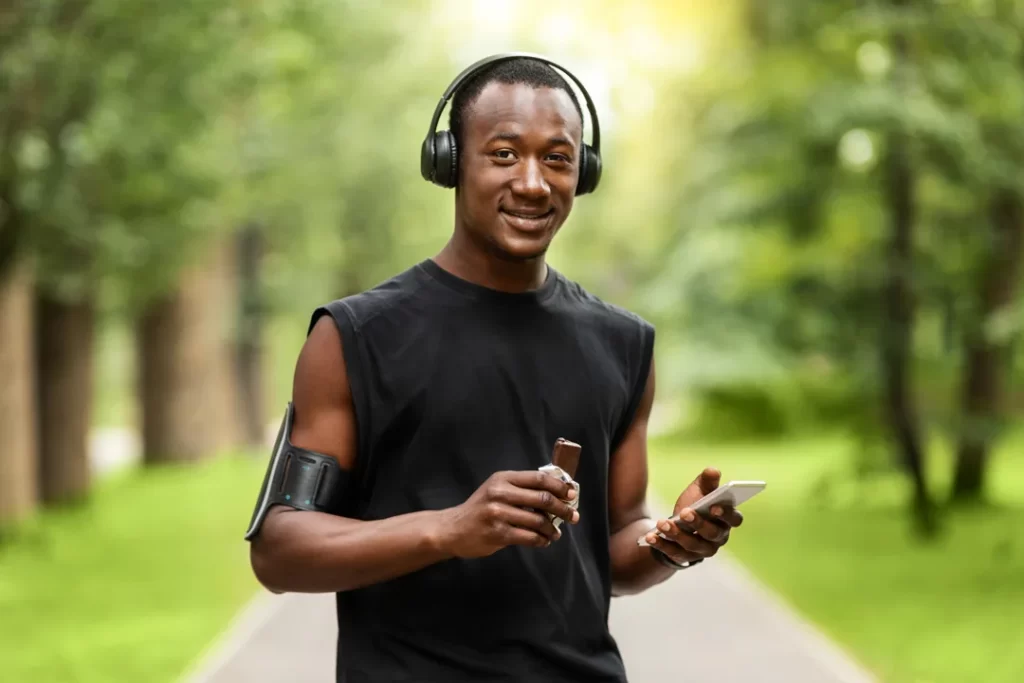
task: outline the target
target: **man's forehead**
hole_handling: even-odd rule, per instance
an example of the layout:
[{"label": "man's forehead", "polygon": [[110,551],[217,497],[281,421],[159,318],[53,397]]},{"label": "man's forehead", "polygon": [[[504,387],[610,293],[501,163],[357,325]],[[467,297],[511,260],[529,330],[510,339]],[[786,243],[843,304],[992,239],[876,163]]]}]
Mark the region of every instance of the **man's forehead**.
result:
[{"label": "man's forehead", "polygon": [[472,105],[471,125],[481,130],[490,130],[505,124],[556,126],[563,128],[569,133],[580,134],[582,121],[568,93],[560,89],[494,82],[487,85]]}]

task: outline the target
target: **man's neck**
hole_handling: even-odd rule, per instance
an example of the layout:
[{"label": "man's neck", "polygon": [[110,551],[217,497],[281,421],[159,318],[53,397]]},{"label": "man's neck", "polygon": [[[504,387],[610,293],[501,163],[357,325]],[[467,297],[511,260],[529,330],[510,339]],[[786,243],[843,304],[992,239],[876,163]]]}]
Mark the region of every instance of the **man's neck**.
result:
[{"label": "man's neck", "polygon": [[475,245],[467,244],[456,234],[433,259],[438,266],[460,278],[488,288],[508,292],[523,292],[539,289],[546,281],[548,270],[544,256],[526,261],[506,260],[482,250]]}]

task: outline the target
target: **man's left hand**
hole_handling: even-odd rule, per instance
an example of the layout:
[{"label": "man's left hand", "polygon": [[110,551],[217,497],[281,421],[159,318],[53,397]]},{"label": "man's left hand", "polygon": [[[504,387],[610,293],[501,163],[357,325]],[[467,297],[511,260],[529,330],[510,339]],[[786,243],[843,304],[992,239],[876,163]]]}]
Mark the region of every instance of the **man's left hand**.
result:
[{"label": "man's left hand", "polygon": [[743,520],[742,514],[734,508],[720,505],[711,506],[710,517],[703,517],[687,507],[719,487],[721,476],[719,469],[708,467],[679,495],[672,514],[679,517],[681,521],[674,523],[666,519],[658,520],[656,527],[668,540],[660,536],[652,529],[647,535],[646,540],[654,548],[664,553],[677,563],[686,563],[714,556],[729,539],[731,529],[740,526]]}]

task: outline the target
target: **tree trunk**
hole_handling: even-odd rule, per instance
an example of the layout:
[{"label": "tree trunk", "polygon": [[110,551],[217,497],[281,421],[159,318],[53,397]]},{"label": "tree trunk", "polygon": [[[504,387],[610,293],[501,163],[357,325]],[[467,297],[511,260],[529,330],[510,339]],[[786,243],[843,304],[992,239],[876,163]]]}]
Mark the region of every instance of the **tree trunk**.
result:
[{"label": "tree trunk", "polygon": [[94,306],[91,297],[78,302],[63,302],[47,295],[38,295],[36,305],[36,355],[38,406],[39,481],[41,498],[46,503],[72,502],[86,497],[90,484],[89,439],[92,420],[93,379]]},{"label": "tree trunk", "polygon": [[[938,530],[935,510],[928,491],[924,452],[911,388],[912,338],[915,320],[915,310],[913,288],[913,233],[916,220],[914,194],[914,175],[909,156],[909,142],[905,133],[898,131],[890,135],[889,146],[884,164],[884,194],[890,222],[890,232],[886,255],[887,265],[886,283],[883,290],[882,363],[885,391],[885,413],[903,463],[912,481],[913,493],[913,514],[919,530],[927,536]],[[896,68],[907,59],[906,37],[897,33],[894,39],[894,51],[897,61]]]},{"label": "tree trunk", "polygon": [[989,256],[982,269],[978,301],[980,317],[979,324],[973,326],[967,340],[961,400],[964,425],[958,447],[952,494],[952,500],[958,503],[980,503],[984,496],[985,472],[992,444],[997,434],[1004,407],[1004,375],[1009,373],[1010,342],[989,339],[983,328],[990,317],[1012,304],[1021,274],[1021,263],[1024,256],[1024,210],[1018,197],[1009,192],[1002,192],[993,202],[989,222],[992,233]]},{"label": "tree trunk", "polygon": [[0,498],[0,527],[15,523],[29,516],[36,508],[38,501],[37,470],[37,448],[35,424],[35,391],[34,386],[32,280],[29,269],[21,264],[9,268],[0,280],[0,379]]},{"label": "tree trunk", "polygon": [[240,231],[238,237],[238,296],[240,304],[240,321],[236,344],[236,371],[238,376],[241,417],[246,445],[258,449],[265,445],[264,376],[263,369],[264,353],[263,328],[265,316],[265,304],[262,291],[261,265],[263,252],[262,235],[257,226],[247,226]]},{"label": "tree trunk", "polygon": [[23,236],[18,222],[13,215],[12,207],[5,199],[4,189],[0,187],[0,279],[6,279],[12,277],[12,271],[16,264],[20,243]]},{"label": "tree trunk", "polygon": [[885,389],[885,410],[888,423],[913,487],[913,511],[920,530],[929,534],[935,531],[934,508],[928,492],[924,456],[911,386],[911,341],[914,324],[914,307],[911,283],[913,227],[914,223],[913,176],[907,157],[906,142],[902,135],[892,135],[886,171],[886,194],[891,223],[888,257],[887,281],[883,293],[884,298],[882,360]]},{"label": "tree trunk", "polygon": [[238,400],[231,361],[230,332],[233,315],[228,254],[221,244],[208,261],[184,272],[175,291],[150,305],[138,322],[139,366],[139,392],[141,400],[143,456],[145,464],[197,460],[239,445]]}]

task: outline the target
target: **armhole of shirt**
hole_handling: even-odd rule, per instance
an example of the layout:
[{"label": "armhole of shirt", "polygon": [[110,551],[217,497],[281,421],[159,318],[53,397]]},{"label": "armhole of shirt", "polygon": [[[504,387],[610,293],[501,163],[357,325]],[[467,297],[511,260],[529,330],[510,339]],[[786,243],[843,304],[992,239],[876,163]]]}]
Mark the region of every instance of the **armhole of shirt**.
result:
[{"label": "armhole of shirt", "polygon": [[640,334],[641,338],[640,349],[639,365],[632,392],[621,421],[611,444],[611,454],[617,450],[626,436],[636,416],[646,388],[653,358],[655,331],[654,327],[648,323],[641,322]]},{"label": "armhole of shirt", "polygon": [[356,435],[357,452],[352,473],[355,481],[362,481],[368,458],[369,444],[372,431],[371,423],[372,419],[368,380],[365,369],[367,365],[361,336],[352,311],[343,301],[338,300],[317,308],[312,315],[307,334],[311,332],[315,325],[322,316],[329,315],[333,320],[341,338],[343,354],[353,407]]}]

